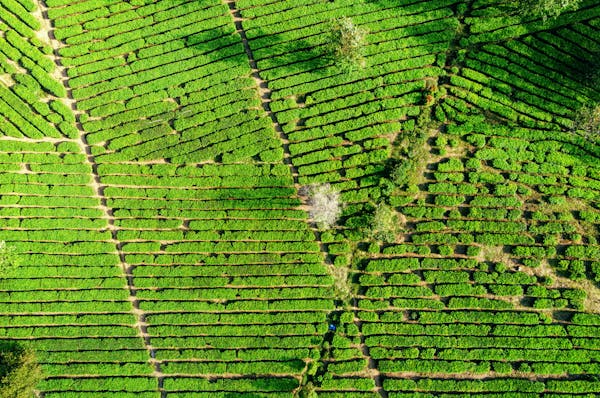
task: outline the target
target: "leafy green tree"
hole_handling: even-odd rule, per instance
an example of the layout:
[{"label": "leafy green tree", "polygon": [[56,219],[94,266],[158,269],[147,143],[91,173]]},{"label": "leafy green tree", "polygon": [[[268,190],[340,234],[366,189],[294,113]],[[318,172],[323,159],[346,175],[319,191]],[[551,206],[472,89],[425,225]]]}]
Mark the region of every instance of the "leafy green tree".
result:
[{"label": "leafy green tree", "polygon": [[517,6],[521,14],[528,15],[541,16],[544,20],[551,17],[555,18],[565,11],[576,10],[579,6],[582,0],[517,0]]},{"label": "leafy green tree", "polygon": [[399,187],[403,187],[410,184],[414,182],[414,172],[417,166],[416,160],[411,159],[407,159],[398,163],[393,169],[390,176],[395,185]]},{"label": "leafy green tree", "polygon": [[303,386],[302,387],[298,392],[296,395],[297,398],[317,398],[318,396],[316,389],[312,382],[309,382]]},{"label": "leafy green tree", "polygon": [[35,387],[43,379],[41,368],[37,362],[34,352],[30,349],[26,349],[14,343],[5,343],[0,348],[0,398],[31,398],[34,394]]},{"label": "leafy green tree", "polygon": [[393,242],[395,239],[395,226],[397,222],[397,217],[393,208],[385,203],[379,203],[376,207],[371,220],[371,226],[370,235],[374,238],[386,242]]},{"label": "leafy green tree", "polygon": [[365,67],[366,62],[364,56],[364,52],[367,42],[366,38],[368,31],[354,25],[352,19],[347,17],[342,17],[332,21],[331,32],[331,36],[329,42],[329,50],[333,55],[337,64],[344,70],[349,71]]}]

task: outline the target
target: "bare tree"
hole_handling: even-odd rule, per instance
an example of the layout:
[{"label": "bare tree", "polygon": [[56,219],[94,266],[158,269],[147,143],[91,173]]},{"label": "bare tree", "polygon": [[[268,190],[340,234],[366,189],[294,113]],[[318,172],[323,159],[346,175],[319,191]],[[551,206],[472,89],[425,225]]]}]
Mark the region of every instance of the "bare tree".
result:
[{"label": "bare tree", "polygon": [[311,217],[320,229],[328,229],[336,223],[341,213],[341,205],[339,193],[330,184],[326,183],[325,184],[313,185],[307,187],[303,190],[308,196],[309,213]]}]

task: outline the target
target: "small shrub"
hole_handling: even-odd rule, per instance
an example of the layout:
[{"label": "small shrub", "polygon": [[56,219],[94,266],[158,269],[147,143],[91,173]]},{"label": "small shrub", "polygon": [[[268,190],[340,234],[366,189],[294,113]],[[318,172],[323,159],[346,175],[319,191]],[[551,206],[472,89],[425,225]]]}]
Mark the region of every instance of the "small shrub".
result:
[{"label": "small shrub", "polygon": [[514,370],[513,369],[511,364],[506,362],[493,362],[492,365],[494,371],[501,374],[506,374],[510,373]]},{"label": "small shrub", "polygon": [[312,382],[308,382],[308,383],[302,386],[295,396],[295,397],[302,398],[316,398],[318,397],[316,389]]},{"label": "small shrub", "polygon": [[336,256],[334,260],[334,265],[338,267],[346,266],[349,264],[349,260],[347,256]]},{"label": "small shrub", "polygon": [[369,253],[379,253],[380,249],[379,245],[377,243],[373,242],[368,246],[367,251]]},{"label": "small shrub", "polygon": [[583,131],[586,136],[593,135],[600,136],[600,104],[594,106],[585,106],[580,109],[577,113],[575,117],[574,125],[576,130]]},{"label": "small shrub", "polygon": [[394,209],[385,203],[379,203],[376,207],[371,220],[370,236],[374,238],[386,242],[395,242],[395,234],[394,232],[397,219]]},{"label": "small shrub", "polygon": [[438,253],[443,256],[451,256],[454,252],[453,248],[450,246],[445,245],[441,245],[439,246],[438,247]]},{"label": "small shrub", "polygon": [[494,268],[495,272],[499,273],[503,273],[507,271],[508,267],[503,263],[496,263],[494,266]]},{"label": "small shrub", "polygon": [[481,247],[477,246],[469,246],[467,249],[467,256],[475,257],[479,255],[481,251]]}]

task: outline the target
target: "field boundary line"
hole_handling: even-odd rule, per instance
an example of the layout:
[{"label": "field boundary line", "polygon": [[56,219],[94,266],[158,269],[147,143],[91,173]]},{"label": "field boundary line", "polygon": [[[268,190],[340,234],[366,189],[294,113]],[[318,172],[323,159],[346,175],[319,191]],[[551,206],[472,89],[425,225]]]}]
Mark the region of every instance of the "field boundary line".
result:
[{"label": "field boundary line", "polygon": [[67,94],[66,98],[60,98],[72,111],[76,118],[76,126],[79,132],[79,140],[75,139],[85,157],[85,162],[90,166],[92,179],[90,185],[100,203],[98,207],[103,213],[103,217],[107,223],[107,228],[111,233],[111,241],[115,246],[115,252],[119,255],[120,266],[125,277],[129,295],[128,299],[131,303],[132,308],[130,312],[134,315],[136,322],[131,325],[137,329],[149,356],[148,362],[152,365],[154,370],[151,374],[157,378],[158,388],[162,396],[166,396],[162,387],[164,375],[161,370],[160,362],[156,360],[156,349],[152,346],[147,329],[146,315],[139,305],[133,278],[133,267],[126,263],[125,255],[122,249],[122,244],[118,239],[118,231],[112,209],[107,204],[107,199],[104,193],[106,185],[102,184],[98,170],[98,166],[92,153],[91,148],[86,139],[86,134],[78,118],[84,113],[77,110],[76,103],[69,85],[66,69],[60,62],[59,49],[64,46],[54,35],[52,26],[48,14],[48,8],[44,0],[35,0],[37,7],[37,16],[42,24],[42,33],[46,34],[53,50],[51,57],[55,63],[56,69],[52,76],[60,82],[65,87]]},{"label": "field boundary line", "polygon": [[364,357],[367,361],[368,374],[373,379],[375,386],[375,391],[383,398],[388,398],[388,393],[384,388],[382,375],[375,361],[371,355],[369,346],[366,343],[366,339],[362,329],[362,321],[358,314],[359,308],[358,299],[355,295],[353,298],[353,306],[352,311],[354,315],[353,323],[358,329],[360,340],[358,347]]},{"label": "field boundary line", "polygon": [[[307,198],[302,193],[302,187],[299,181],[299,174],[297,169],[292,162],[292,157],[289,148],[289,140],[286,134],[281,127],[274,112],[270,109],[271,95],[271,91],[266,82],[261,76],[248,41],[247,36],[242,24],[243,20],[240,10],[236,6],[235,0],[222,0],[223,3],[228,6],[237,32],[241,39],[252,72],[251,75],[256,84],[262,106],[265,112],[271,120],[275,131],[278,134],[281,141],[284,154],[283,161],[290,169],[293,179],[295,188],[302,203],[301,209],[307,210]],[[363,355],[368,361],[369,374],[373,380],[376,386],[375,391],[383,398],[387,398],[388,394],[383,388],[381,375],[370,355],[368,347],[364,343],[364,336],[361,330],[361,351]],[[321,233],[310,216],[307,220],[309,228],[313,233],[323,255],[324,261],[324,265],[329,273],[333,276],[336,267],[333,263],[332,258],[328,252],[327,247],[321,240]],[[341,309],[339,305],[336,305],[336,309],[331,312],[336,312]],[[338,301],[334,296],[331,300]],[[360,332],[360,322],[357,324]]]},{"label": "field boundary line", "polygon": [[[306,197],[301,194],[301,186],[299,182],[299,174],[297,168],[293,164],[291,154],[289,148],[289,140],[286,134],[281,127],[274,112],[270,109],[271,95],[271,91],[266,82],[261,76],[248,41],[242,22],[241,12],[237,7],[234,0],[222,0],[223,4],[229,7],[230,13],[234,23],[236,31],[239,35],[251,69],[251,76],[256,83],[259,96],[263,109],[272,122],[273,127],[282,142],[283,156],[283,163],[289,167],[297,194],[303,204],[299,207],[306,210]],[[333,265],[325,244],[321,241],[320,232],[312,220],[309,216],[308,223],[309,227],[314,233],[316,242],[319,244],[320,250],[324,257],[325,265]]]}]

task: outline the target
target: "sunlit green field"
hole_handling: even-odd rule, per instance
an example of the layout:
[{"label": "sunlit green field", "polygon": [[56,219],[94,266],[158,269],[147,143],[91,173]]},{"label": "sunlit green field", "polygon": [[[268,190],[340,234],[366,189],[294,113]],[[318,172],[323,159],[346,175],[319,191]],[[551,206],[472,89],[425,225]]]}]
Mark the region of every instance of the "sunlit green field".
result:
[{"label": "sunlit green field", "polygon": [[[0,338],[34,350],[46,378],[36,387],[45,398],[302,398],[547,398],[592,397],[600,394],[600,148],[597,132],[585,132],[577,118],[600,103],[600,3],[589,0],[555,18],[519,14],[498,0],[129,0],[0,0],[0,242]],[[332,21],[345,16],[367,32],[363,68],[341,70],[330,52]],[[328,183],[339,194],[343,214],[333,227],[317,225],[304,188]]]}]

